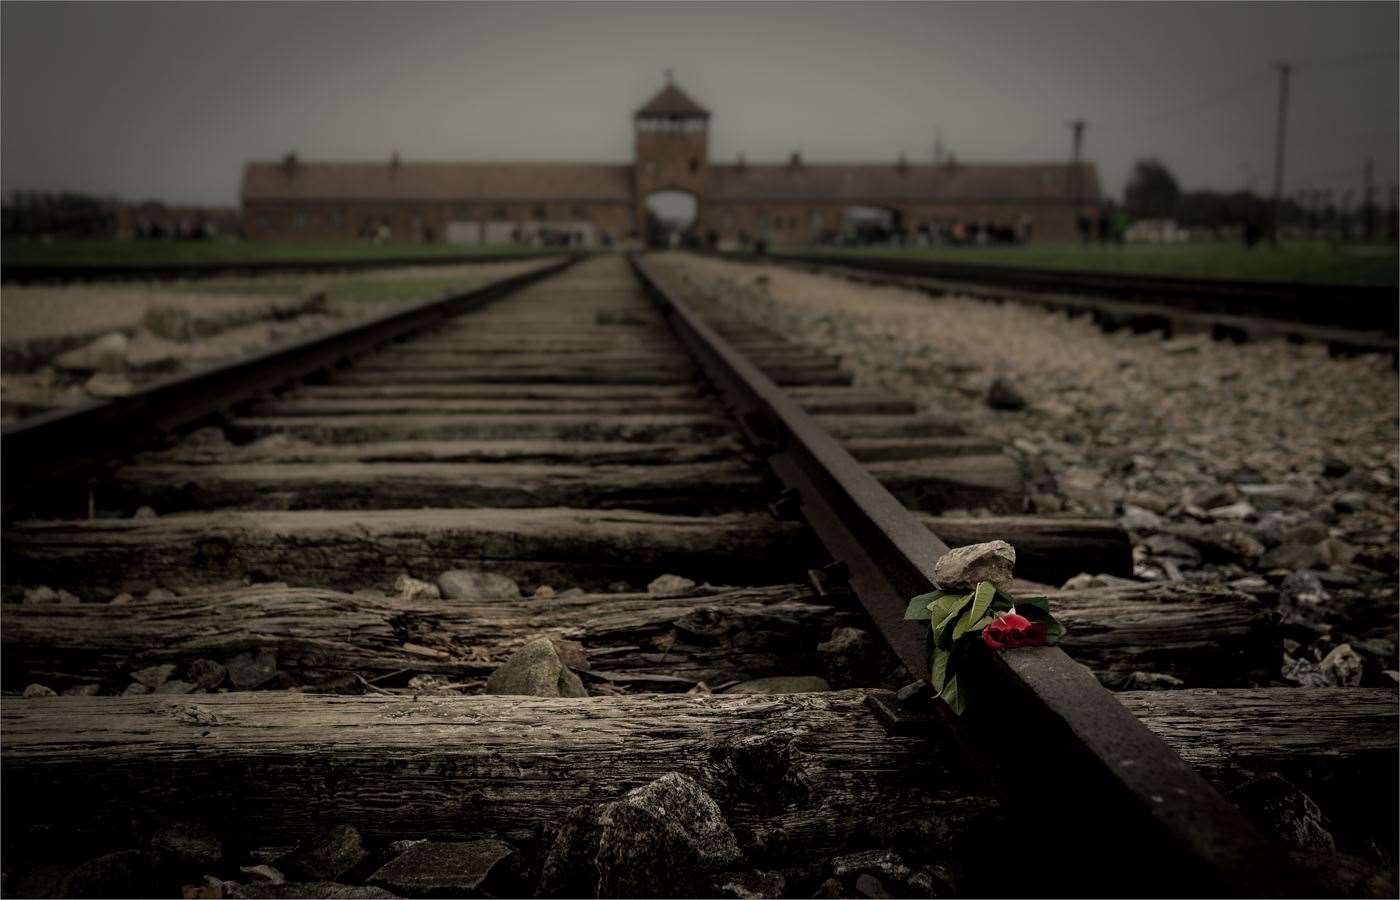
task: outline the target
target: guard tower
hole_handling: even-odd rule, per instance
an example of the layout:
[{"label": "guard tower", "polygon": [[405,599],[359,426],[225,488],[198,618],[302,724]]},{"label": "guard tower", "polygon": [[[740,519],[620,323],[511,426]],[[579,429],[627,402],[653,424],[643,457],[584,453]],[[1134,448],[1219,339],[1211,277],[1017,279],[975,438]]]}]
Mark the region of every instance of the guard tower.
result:
[{"label": "guard tower", "polygon": [[636,203],[635,218],[638,228],[645,222],[645,203],[647,196],[657,191],[672,190],[684,191],[694,196],[699,204],[705,181],[708,162],[708,125],[710,113],[672,83],[668,72],[668,84],[634,114],[635,155],[634,178]]}]

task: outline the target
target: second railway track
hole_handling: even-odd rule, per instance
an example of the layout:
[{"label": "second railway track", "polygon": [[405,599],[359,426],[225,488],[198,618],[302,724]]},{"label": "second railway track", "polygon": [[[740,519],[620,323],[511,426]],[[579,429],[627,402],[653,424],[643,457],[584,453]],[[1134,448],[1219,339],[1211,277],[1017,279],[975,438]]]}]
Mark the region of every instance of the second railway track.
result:
[{"label": "second railway track", "polygon": [[[0,608],[6,690],[37,684],[69,696],[7,697],[3,707],[4,803],[8,888],[103,853],[127,853],[143,879],[225,878],[343,823],[363,834],[365,850],[332,879],[411,889],[383,874],[399,840],[503,842],[518,864],[494,893],[791,896],[885,890],[897,895],[1123,893],[1123,878],[1151,878],[1147,893],[1307,894],[1318,875],[1279,849],[1220,794],[1269,771],[1303,782],[1325,804],[1395,775],[1393,691],[1261,688],[1273,666],[1270,612],[1228,588],[1146,583],[1054,594],[1071,634],[1064,644],[983,659],[988,704],[959,721],[930,700],[900,700],[892,691],[927,674],[923,628],[900,620],[905,598],[928,589],[934,558],[947,546],[1004,538],[1019,549],[1018,577],[1052,585],[1082,571],[1130,575],[1129,541],[1112,522],[1023,516],[1021,471],[998,447],[892,397],[854,386],[836,362],[714,308],[692,307],[663,274],[613,255],[587,260],[389,342],[366,336],[353,359],[238,403],[200,430],[123,453],[52,490],[30,490],[5,531],[6,600]],[[614,869],[570,856],[589,846],[588,811],[672,772],[691,778],[713,798],[736,838],[738,856],[646,858],[616,847]],[[151,837],[173,826],[219,835],[228,857],[177,877],[150,860]],[[514,653],[552,638],[543,666],[560,698],[486,693],[488,680]],[[1393,835],[1394,789],[1385,789],[1336,830],[1349,850]],[[1172,677],[1182,690],[1111,694],[1102,687],[1144,672]],[[462,589],[428,589],[447,571],[477,573]],[[62,516],[82,491],[94,515]],[[942,509],[976,507],[990,515],[943,516]],[[41,467],[32,426],[25,459]]]}]

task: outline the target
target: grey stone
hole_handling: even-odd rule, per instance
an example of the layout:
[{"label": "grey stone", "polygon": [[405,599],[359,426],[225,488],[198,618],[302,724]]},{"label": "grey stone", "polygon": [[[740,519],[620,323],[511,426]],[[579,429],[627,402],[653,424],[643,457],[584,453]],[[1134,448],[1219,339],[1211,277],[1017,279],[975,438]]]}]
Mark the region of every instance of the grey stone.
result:
[{"label": "grey stone", "polygon": [[891,896],[879,879],[869,874],[862,874],[856,877],[854,888],[854,893],[858,896],[870,898],[887,898]]},{"label": "grey stone", "polygon": [[1005,592],[1010,590],[1014,578],[1013,571],[1016,560],[1015,549],[1005,541],[997,540],[951,549],[936,561],[934,569],[934,578],[939,587],[948,591],[972,591],[980,581],[989,581]]},{"label": "grey stone", "polygon": [[160,664],[141,669],[130,674],[133,680],[145,686],[153,691],[168,680],[177,667],[173,664]]},{"label": "grey stone", "polygon": [[1284,543],[1267,551],[1260,562],[1265,569],[1307,569],[1321,563],[1320,555],[1315,546],[1295,543]]},{"label": "grey stone", "polygon": [[1183,679],[1164,673],[1159,673],[1140,671],[1133,671],[1113,682],[1112,687],[1118,690],[1172,690],[1184,687]]},{"label": "grey stone", "polygon": [[27,698],[44,697],[53,697],[58,694],[52,689],[44,685],[36,683],[32,683],[25,688],[23,692],[23,697]]},{"label": "grey stone", "polygon": [[1060,589],[1066,591],[1073,591],[1097,588],[1116,587],[1129,587],[1140,586],[1141,582],[1116,576],[1100,574],[1081,573],[1065,581]]},{"label": "grey stone", "polygon": [[214,690],[223,684],[227,676],[227,669],[224,665],[209,659],[200,658],[191,662],[187,669],[187,678],[199,688],[205,690]]},{"label": "grey stone", "polygon": [[331,828],[325,832],[303,842],[285,856],[277,860],[276,866],[293,879],[323,881],[337,881],[361,864],[368,856],[362,845],[360,833],[351,825],[342,823]]},{"label": "grey stone", "polygon": [[190,693],[196,689],[196,685],[192,683],[176,679],[164,682],[154,689],[153,693],[158,694],[186,694]]},{"label": "grey stone", "polygon": [[128,696],[143,695],[151,693],[150,689],[144,685],[139,683],[133,682],[124,689],[122,696]]},{"label": "grey stone", "polygon": [[115,373],[100,372],[93,375],[84,382],[83,389],[90,396],[100,399],[107,399],[126,396],[132,393],[135,388],[132,382],[124,375]]},{"label": "grey stone", "polygon": [[1006,378],[999,376],[992,381],[987,391],[986,402],[991,409],[1013,411],[1023,409],[1026,405],[1025,399],[1015,387]]},{"label": "grey stone", "polygon": [[183,821],[160,826],[151,837],[151,851],[157,866],[208,870],[220,866],[224,859],[224,845],[220,836],[203,821]]},{"label": "grey stone", "polygon": [[1369,498],[1365,493],[1357,491],[1348,491],[1337,495],[1332,500],[1332,509],[1338,513],[1353,513],[1361,511],[1367,508],[1369,504]]},{"label": "grey stone", "polygon": [[406,574],[402,574],[397,577],[393,587],[399,599],[407,600],[428,599],[440,599],[441,595],[437,585],[414,578]]},{"label": "grey stone", "polygon": [[173,591],[163,588],[154,588],[147,593],[145,599],[149,601],[166,601],[175,599],[177,595]]},{"label": "grey stone", "polygon": [[78,696],[87,697],[100,695],[102,690],[101,685],[97,684],[82,684],[68,687],[61,692],[63,696]]},{"label": "grey stone", "polygon": [[513,580],[498,573],[467,569],[455,569],[443,572],[437,579],[436,583],[442,598],[454,600],[471,598],[494,599],[518,599],[522,596],[518,584]]},{"label": "grey stone", "polygon": [[69,371],[86,372],[98,371],[119,372],[125,368],[129,342],[127,336],[121,332],[112,332],[102,336],[82,347],[61,354],[53,360],[53,364],[59,368]]},{"label": "grey stone", "polygon": [[776,676],[740,682],[726,689],[725,693],[742,694],[783,694],[828,691],[831,687],[825,679],[814,676]]},{"label": "grey stone", "polygon": [[1329,684],[1337,686],[1360,686],[1364,673],[1364,662],[1360,654],[1347,643],[1342,643],[1331,650],[1318,664],[1318,670]]},{"label": "grey stone", "polygon": [[1154,557],[1164,557],[1194,563],[1200,562],[1201,554],[1199,550],[1179,538],[1166,534],[1157,534],[1148,538],[1142,545],[1147,552]]},{"label": "grey stone", "polygon": [[667,574],[658,577],[647,585],[647,594],[658,595],[672,595],[686,593],[696,587],[696,582],[690,579],[675,575]]},{"label": "grey stone", "polygon": [[1281,542],[1286,543],[1314,545],[1329,538],[1331,533],[1325,522],[1310,521],[1281,530]]},{"label": "grey stone", "polygon": [[1123,512],[1118,519],[1123,528],[1132,531],[1150,531],[1160,528],[1162,524],[1162,519],[1160,515],[1143,507],[1124,503]]},{"label": "grey stone", "polygon": [[1335,839],[1325,826],[1321,809],[1307,794],[1277,774],[1269,773],[1253,779],[1228,792],[1227,797],[1238,806],[1243,813],[1260,827],[1288,844],[1305,849],[1335,850]]},{"label": "grey stone", "polygon": [[250,875],[256,884],[265,884],[278,885],[286,883],[287,879],[281,870],[268,863],[261,863],[256,865],[240,867],[240,872],[246,875]]},{"label": "grey stone", "polygon": [[59,884],[54,896],[71,898],[150,897],[159,896],[155,870],[147,855],[137,850],[131,849],[106,854],[75,867]]},{"label": "grey stone", "polygon": [[254,652],[250,651],[242,653],[229,660],[226,667],[229,680],[236,689],[243,690],[255,689],[271,681],[277,675],[277,662],[275,654],[267,649]]},{"label": "grey stone", "polygon": [[833,629],[830,640],[817,645],[818,650],[828,682],[841,687],[868,686],[883,681],[890,668],[890,656],[883,643],[867,631],[849,626],[841,626]]},{"label": "grey stone", "polygon": [[538,896],[627,897],[693,897],[714,894],[712,878],[717,872],[733,867],[742,857],[735,838],[717,805],[692,778],[673,772],[630,792],[617,801],[572,810],[559,831],[543,865]]},{"label": "grey stone", "polygon": [[377,870],[369,879],[371,883],[403,896],[417,897],[510,896],[515,894],[511,887],[519,880],[520,868],[515,850],[503,842],[488,839],[462,842],[423,842],[414,845]]},{"label": "grey stone", "polygon": [[151,506],[140,506],[133,514],[132,519],[153,519],[158,518],[158,514]]},{"label": "grey stone", "polygon": [[1210,508],[1206,510],[1213,519],[1242,521],[1253,518],[1257,515],[1256,509],[1246,501],[1238,501],[1231,504]]},{"label": "grey stone", "polygon": [[767,900],[783,897],[787,881],[781,873],[752,870],[743,872],[727,873],[720,877],[716,885],[715,896],[735,900]]},{"label": "grey stone", "polygon": [[578,676],[565,665],[553,643],[547,638],[540,638],[528,643],[516,651],[488,677],[486,692],[490,694],[523,695],[550,697],[587,697],[587,692]]}]

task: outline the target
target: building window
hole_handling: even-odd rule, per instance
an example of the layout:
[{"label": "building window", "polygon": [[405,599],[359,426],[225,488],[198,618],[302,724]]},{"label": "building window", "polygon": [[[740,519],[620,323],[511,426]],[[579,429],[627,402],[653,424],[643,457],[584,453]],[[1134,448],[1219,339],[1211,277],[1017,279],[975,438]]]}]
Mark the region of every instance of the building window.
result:
[{"label": "building window", "polygon": [[296,212],[294,219],[294,224],[296,229],[300,230],[304,230],[306,226],[306,214],[303,212]]},{"label": "building window", "polygon": [[689,161],[689,170],[693,173],[698,171],[699,167],[699,162],[697,158],[691,158]]},{"label": "building window", "polygon": [[497,206],[493,212],[493,217],[497,219],[505,219],[507,215],[506,210],[503,206]]},{"label": "building window", "polygon": [[536,206],[533,211],[533,214],[536,219],[542,220],[546,218],[546,210],[544,206]]},{"label": "building window", "polygon": [[587,211],[583,205],[574,205],[571,209],[571,215],[577,219],[587,218]]}]

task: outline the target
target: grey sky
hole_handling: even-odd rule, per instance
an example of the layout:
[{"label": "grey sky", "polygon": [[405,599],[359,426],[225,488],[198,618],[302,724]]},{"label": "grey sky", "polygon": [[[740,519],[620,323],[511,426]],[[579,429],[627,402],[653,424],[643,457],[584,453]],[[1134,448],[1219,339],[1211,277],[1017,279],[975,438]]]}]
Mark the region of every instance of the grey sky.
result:
[{"label": "grey sky", "polygon": [[938,127],[948,148],[964,161],[1067,160],[1072,117],[1089,119],[1085,156],[1098,162],[1107,189],[1119,193],[1134,159],[1157,154],[1187,186],[1270,188],[1276,82],[1270,63],[1281,58],[1298,63],[1289,115],[1288,191],[1304,187],[1360,188],[1363,160],[1372,155],[1382,187],[1397,180],[1397,3],[1018,4],[1014,3],[802,4],[19,3],[0,3],[0,178],[5,188],[71,189],[180,202],[236,202],[241,164],[297,150],[305,159],[386,159],[396,149],[407,159],[627,161],[630,157],[630,113],[661,85],[664,68],[713,113],[710,148],[714,159],[779,160],[797,148],[811,161],[927,159]]}]

